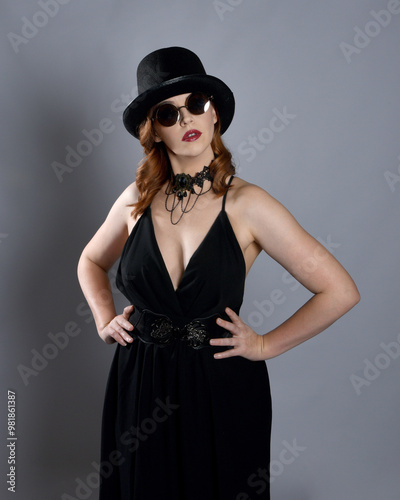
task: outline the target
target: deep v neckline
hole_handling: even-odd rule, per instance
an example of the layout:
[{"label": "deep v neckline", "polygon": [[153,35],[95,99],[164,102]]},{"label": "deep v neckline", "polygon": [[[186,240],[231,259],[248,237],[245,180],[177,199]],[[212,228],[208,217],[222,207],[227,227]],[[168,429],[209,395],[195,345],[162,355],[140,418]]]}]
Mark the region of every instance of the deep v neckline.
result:
[{"label": "deep v neckline", "polygon": [[224,211],[225,210],[221,209],[215,218],[212,224],[198,246],[192,254],[186,266],[183,271],[181,278],[176,289],[173,283],[157,240],[154,227],[151,210],[151,206],[148,207],[149,213],[149,218],[151,230],[151,235],[153,239],[154,247],[155,248],[164,273],[171,288],[176,295],[178,293],[191,266],[196,257],[208,239],[212,231],[216,225],[221,216]]}]

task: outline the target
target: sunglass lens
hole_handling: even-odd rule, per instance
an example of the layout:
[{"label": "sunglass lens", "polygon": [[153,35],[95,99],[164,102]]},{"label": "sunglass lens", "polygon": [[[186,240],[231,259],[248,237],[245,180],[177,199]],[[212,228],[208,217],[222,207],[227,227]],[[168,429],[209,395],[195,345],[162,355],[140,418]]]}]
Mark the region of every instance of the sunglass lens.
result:
[{"label": "sunglass lens", "polygon": [[[179,115],[178,108],[171,104],[166,103],[158,107],[155,113],[154,117],[162,126],[169,127],[175,125],[178,119]],[[189,112],[195,115],[200,115],[204,113],[209,109],[210,103],[210,99],[206,94],[197,92],[198,93],[192,93],[188,98],[186,102],[186,106],[181,107],[187,107]]]},{"label": "sunglass lens", "polygon": [[187,104],[187,109],[188,107],[189,112],[195,115],[200,115],[206,112],[210,104],[209,99],[207,95],[203,93],[192,93],[189,97]]},{"label": "sunglass lens", "polygon": [[156,118],[161,125],[166,127],[173,126],[177,121],[178,116],[178,112],[174,105],[166,104],[159,107],[156,112]]}]

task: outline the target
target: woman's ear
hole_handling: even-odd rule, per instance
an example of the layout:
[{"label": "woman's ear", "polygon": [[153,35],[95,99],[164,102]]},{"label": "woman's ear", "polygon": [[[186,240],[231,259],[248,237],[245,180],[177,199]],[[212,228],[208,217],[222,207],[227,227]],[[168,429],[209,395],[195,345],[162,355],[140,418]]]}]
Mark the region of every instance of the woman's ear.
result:
[{"label": "woman's ear", "polygon": [[217,124],[218,118],[217,114],[213,105],[211,106],[212,108],[213,123],[215,126],[216,122]]},{"label": "woman's ear", "polygon": [[154,139],[154,143],[155,142],[159,143],[162,142],[162,140],[159,135],[158,135],[155,127],[153,123],[152,128],[152,130]]}]

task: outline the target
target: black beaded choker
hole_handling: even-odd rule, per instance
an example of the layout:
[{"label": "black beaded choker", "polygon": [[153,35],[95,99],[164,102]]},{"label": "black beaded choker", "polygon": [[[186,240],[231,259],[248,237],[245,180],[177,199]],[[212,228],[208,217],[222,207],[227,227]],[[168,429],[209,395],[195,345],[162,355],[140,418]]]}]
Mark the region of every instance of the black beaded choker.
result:
[{"label": "black beaded choker", "polygon": [[[187,213],[193,209],[200,195],[205,194],[211,190],[213,178],[211,176],[209,167],[205,166],[201,172],[196,173],[193,177],[188,174],[182,173],[173,175],[167,186],[165,192],[166,196],[165,205],[166,210],[170,212],[170,219],[172,224],[175,225],[179,222],[185,213]],[[178,206],[180,206],[181,212],[177,220],[173,221],[173,213]],[[206,180],[211,182],[210,187],[205,191],[203,191],[203,185]],[[192,204],[191,201],[192,195],[196,196]],[[196,193],[195,186],[200,188]],[[172,202],[168,201],[172,195]]]}]

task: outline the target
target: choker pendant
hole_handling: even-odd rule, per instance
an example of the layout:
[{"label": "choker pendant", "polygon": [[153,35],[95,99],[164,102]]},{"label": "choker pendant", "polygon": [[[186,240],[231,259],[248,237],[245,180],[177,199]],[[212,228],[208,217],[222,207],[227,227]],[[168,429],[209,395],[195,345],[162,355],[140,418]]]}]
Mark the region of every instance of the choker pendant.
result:
[{"label": "choker pendant", "polygon": [[[165,207],[168,212],[170,212],[170,219],[172,224],[175,225],[181,220],[184,214],[190,212],[194,207],[198,199],[201,195],[205,194],[211,190],[213,178],[211,176],[209,167],[205,166],[201,172],[196,173],[193,177],[189,174],[184,173],[173,175],[166,188],[165,193],[167,196],[165,202]],[[207,190],[203,191],[204,181],[210,181],[210,186]],[[174,222],[174,212],[179,206],[180,208],[178,218]],[[200,188],[196,191],[195,187]],[[191,200],[193,196],[194,201]]]}]

